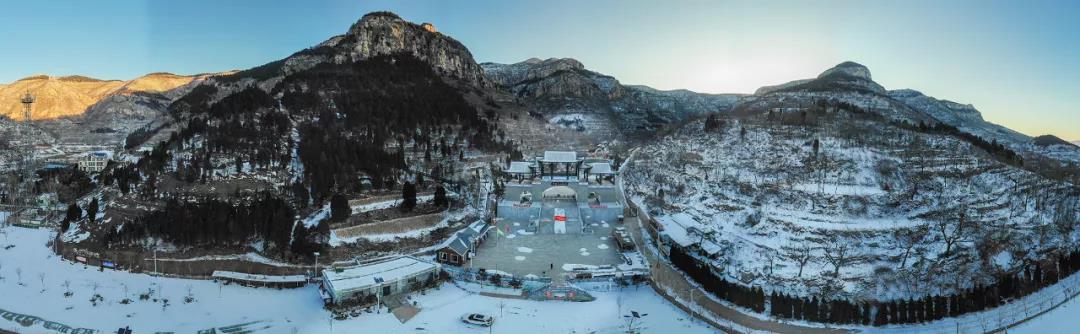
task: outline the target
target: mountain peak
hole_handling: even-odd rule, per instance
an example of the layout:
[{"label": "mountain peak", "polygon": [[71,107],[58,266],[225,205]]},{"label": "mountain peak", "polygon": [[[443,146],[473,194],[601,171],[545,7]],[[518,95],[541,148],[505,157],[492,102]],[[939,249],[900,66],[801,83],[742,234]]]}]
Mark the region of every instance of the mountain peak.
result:
[{"label": "mountain peak", "polygon": [[[811,91],[857,91],[878,94],[885,94],[885,89],[872,80],[870,71],[866,66],[850,61],[845,61],[823,72],[817,78],[797,80],[778,85],[761,87],[756,91],[754,95],[763,95],[775,92]],[[911,91],[906,93],[922,95],[915,91]]]},{"label": "mountain peak", "polygon": [[33,75],[16,80],[16,82],[26,81],[43,80],[47,80],[51,78],[49,75],[43,74],[37,74]]},{"label": "mountain peak", "polygon": [[466,47],[458,41],[437,31],[432,23],[418,24],[407,21],[394,13],[382,11],[366,14],[350,28],[346,34],[321,44],[336,47],[343,47],[348,50],[343,54],[334,55],[357,61],[377,56],[399,53],[407,53],[431,65],[437,73],[471,82],[478,86],[485,86],[483,73]]},{"label": "mountain peak", "polygon": [[1048,134],[1039,136],[1033,138],[1033,143],[1037,145],[1042,146],[1061,145],[1073,147],[1077,147],[1078,146],[1074,143],[1066,141],[1058,137],[1053,135]]},{"label": "mountain peak", "polygon": [[403,20],[401,17],[394,13],[389,11],[377,11],[375,12],[371,12],[363,15],[359,21],[362,22],[366,20],[381,18]]},{"label": "mountain peak", "polygon": [[855,62],[849,61],[845,61],[825,71],[818,76],[819,79],[832,75],[837,75],[837,74],[849,76],[862,79],[869,81],[872,81],[870,70],[865,66]]},{"label": "mountain peak", "polygon": [[544,62],[548,63],[557,64],[561,67],[568,68],[581,69],[585,69],[584,65],[579,61],[573,58],[550,58],[544,61]]}]

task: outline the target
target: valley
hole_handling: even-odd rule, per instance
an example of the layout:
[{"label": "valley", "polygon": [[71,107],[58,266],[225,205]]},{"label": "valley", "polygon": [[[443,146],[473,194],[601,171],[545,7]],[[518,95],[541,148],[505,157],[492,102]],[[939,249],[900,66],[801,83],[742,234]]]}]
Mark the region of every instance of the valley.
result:
[{"label": "valley", "polygon": [[[33,76],[0,87],[0,295],[0,332],[103,333],[130,326],[139,332],[260,333],[390,332],[395,333],[561,332],[574,333],[823,333],[1035,331],[1074,310],[1080,285],[1080,146],[1051,135],[1032,137],[988,121],[971,105],[931,97],[911,89],[886,89],[861,63],[843,62],[814,77],[761,88],[752,94],[712,94],[625,84],[572,58],[533,58],[514,63],[477,62],[467,46],[428,23],[415,24],[389,11],[366,13],[341,34],[277,60],[244,70],[186,76],[158,72],[125,82],[75,76]],[[491,323],[468,318],[472,312],[495,318]],[[28,123],[20,118],[24,105],[34,113]]]}]

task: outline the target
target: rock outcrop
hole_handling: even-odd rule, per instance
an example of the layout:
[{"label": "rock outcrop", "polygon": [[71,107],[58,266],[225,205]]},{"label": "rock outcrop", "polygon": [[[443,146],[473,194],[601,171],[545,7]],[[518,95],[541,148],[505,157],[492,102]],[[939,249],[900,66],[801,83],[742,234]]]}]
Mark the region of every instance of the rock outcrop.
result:
[{"label": "rock outcrop", "polygon": [[365,15],[351,27],[339,46],[350,49],[350,60],[354,62],[376,56],[405,52],[409,53],[417,58],[430,64],[439,74],[461,79],[481,87],[485,83],[483,72],[466,47],[456,40],[434,30],[434,25],[429,29],[423,26],[406,21],[394,14],[386,12],[377,12]]},{"label": "rock outcrop", "polygon": [[543,60],[532,58],[518,63],[510,64],[485,63],[480,64],[489,80],[514,95],[518,100],[557,123],[566,121],[568,114],[576,118],[586,117],[608,121],[597,126],[602,127],[613,127],[625,132],[647,131],[695,115],[707,112],[724,111],[738,100],[738,95],[726,94],[704,94],[683,90],[663,91],[644,86],[623,85],[614,77],[587,70],[581,62],[570,58],[552,58]]},{"label": "rock outcrop", "polygon": [[341,64],[352,63],[379,56],[406,53],[430,65],[436,73],[446,78],[459,80],[472,87],[485,88],[491,85],[467,48],[458,41],[437,31],[432,24],[421,25],[409,22],[390,12],[374,12],[365,15],[350,27],[345,34],[334,36],[315,46],[295,53],[283,59],[214,79],[213,84],[218,88],[220,96],[225,96],[254,84],[269,92],[284,76],[303,71],[324,63]]},{"label": "rock outcrop", "polygon": [[764,95],[776,92],[809,92],[832,91],[851,91],[863,93],[881,94],[885,93],[885,89],[872,80],[870,70],[866,67],[855,62],[847,61],[825,71],[815,78],[798,80],[775,86],[766,86],[758,89],[754,95]]}]

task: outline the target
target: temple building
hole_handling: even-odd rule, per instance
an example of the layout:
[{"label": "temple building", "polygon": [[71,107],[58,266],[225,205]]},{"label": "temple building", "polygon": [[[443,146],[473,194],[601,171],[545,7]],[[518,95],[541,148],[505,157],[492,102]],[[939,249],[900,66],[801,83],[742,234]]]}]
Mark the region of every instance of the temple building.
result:
[{"label": "temple building", "polygon": [[539,173],[542,178],[554,180],[576,181],[580,174],[582,166],[583,160],[577,157],[576,152],[570,151],[545,151],[544,156],[537,159],[537,164],[539,167]]}]

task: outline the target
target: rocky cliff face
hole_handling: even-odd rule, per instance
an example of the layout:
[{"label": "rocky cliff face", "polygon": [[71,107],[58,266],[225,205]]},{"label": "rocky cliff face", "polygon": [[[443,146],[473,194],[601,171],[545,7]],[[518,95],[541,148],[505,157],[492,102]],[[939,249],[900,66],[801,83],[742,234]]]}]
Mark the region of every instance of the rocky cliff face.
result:
[{"label": "rocky cliff face", "polygon": [[283,76],[306,70],[323,63],[341,64],[352,63],[379,56],[406,53],[430,65],[435,72],[441,76],[462,81],[472,86],[481,88],[490,86],[482,70],[466,47],[458,41],[437,31],[432,24],[421,25],[409,22],[392,13],[386,12],[367,13],[344,34],[332,37],[316,46],[293,54],[283,59],[214,80],[216,85],[225,95],[255,83],[268,92]]},{"label": "rocky cliff face", "polygon": [[874,94],[880,94],[885,92],[884,88],[872,80],[870,70],[866,67],[855,62],[847,61],[825,71],[815,78],[792,81],[781,85],[762,87],[755,92],[756,95],[763,95],[776,92],[813,92],[842,90],[862,92]]},{"label": "rocky cliff face", "polygon": [[486,74],[491,81],[509,90],[519,98],[526,99],[576,97],[603,99],[615,98],[621,95],[621,87],[615,78],[586,70],[583,64],[574,59],[566,58],[552,58],[544,60],[533,58],[523,62],[508,64],[485,63],[481,65]]},{"label": "rocky cliff face", "polygon": [[348,48],[350,60],[354,62],[377,56],[406,52],[421,60],[430,64],[437,73],[466,81],[478,86],[485,86],[486,82],[481,69],[465,46],[456,40],[440,33],[429,23],[427,27],[406,21],[392,13],[378,12],[365,15],[362,19],[351,27],[346,35],[336,46]]},{"label": "rocky cliff face", "polygon": [[724,111],[738,99],[737,95],[702,94],[684,90],[663,91],[644,86],[633,86],[623,85],[613,77],[588,70],[578,60],[567,58],[554,58],[543,60],[533,58],[522,62],[511,64],[481,63],[486,76],[494,83],[513,94],[518,100],[549,119],[552,123],[563,124],[568,118],[594,120],[592,127],[570,124],[583,130],[617,129],[626,132],[648,131],[690,116],[707,112]]},{"label": "rocky cliff face", "polygon": [[954,126],[964,131],[988,139],[1006,143],[1025,144],[1031,141],[1030,137],[1002,126],[985,121],[978,110],[969,104],[962,104],[946,100],[940,100],[925,95],[918,91],[907,89],[888,91],[887,96],[903,103],[913,109],[924,113],[943,123]]}]

